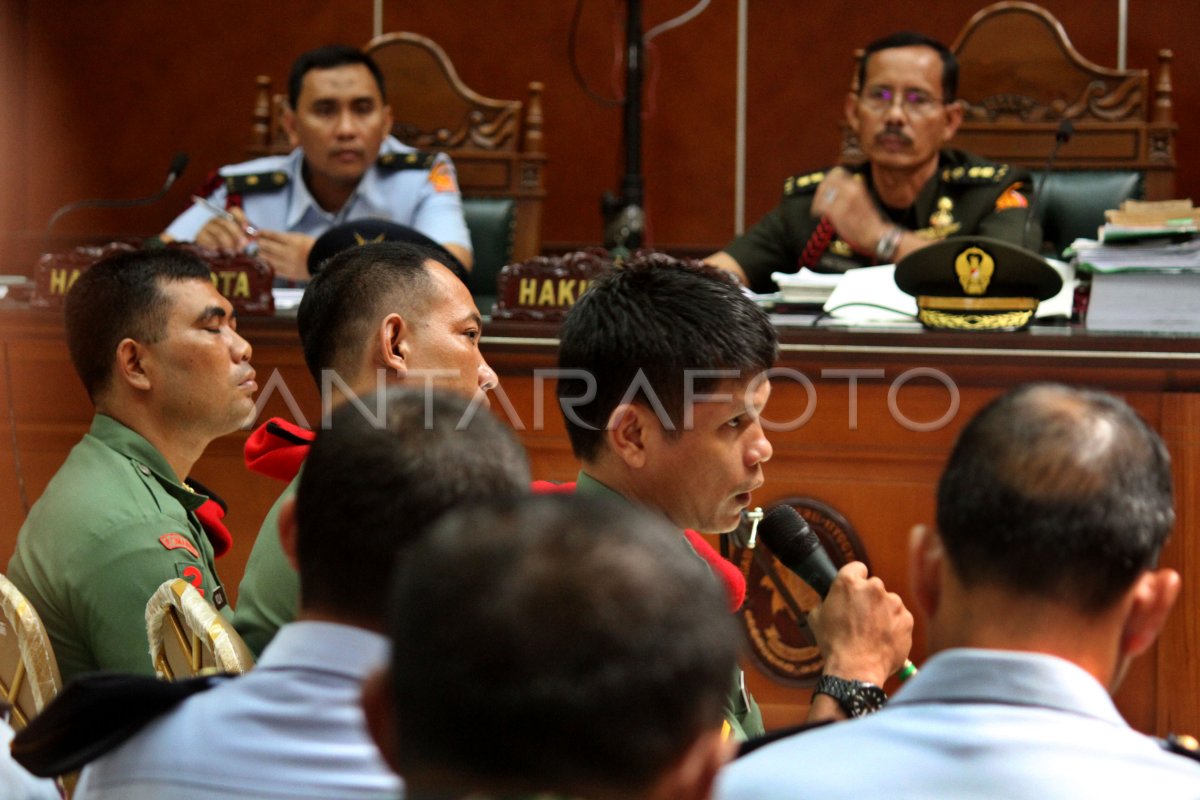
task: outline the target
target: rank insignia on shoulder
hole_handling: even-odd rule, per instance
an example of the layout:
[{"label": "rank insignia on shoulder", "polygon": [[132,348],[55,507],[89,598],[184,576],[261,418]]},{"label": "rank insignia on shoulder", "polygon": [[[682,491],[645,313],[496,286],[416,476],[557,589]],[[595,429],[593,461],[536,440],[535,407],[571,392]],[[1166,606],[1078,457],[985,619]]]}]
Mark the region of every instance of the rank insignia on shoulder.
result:
[{"label": "rank insignia on shoulder", "polygon": [[942,170],[941,177],[943,182],[956,185],[979,185],[1002,182],[1009,173],[1010,167],[1006,164],[985,164],[982,165],[948,167]]},{"label": "rank insignia on shoulder", "polygon": [[182,549],[187,551],[192,557],[199,558],[199,553],[195,546],[187,537],[180,533],[168,533],[159,537],[158,541],[165,549],[170,550]]},{"label": "rank insignia on shoulder", "polygon": [[813,193],[824,179],[826,173],[823,171],[819,171],[800,176],[794,176],[790,177],[785,181],[784,192],[785,197],[797,194]]},{"label": "rank insignia on shoulder", "polygon": [[997,211],[1005,210],[1011,208],[1028,208],[1028,200],[1025,195],[1021,193],[1022,182],[1017,182],[1004,191],[996,201],[994,208]]},{"label": "rank insignia on shoulder", "polygon": [[383,171],[394,171],[410,169],[422,169],[427,170],[433,167],[437,156],[435,152],[416,151],[407,153],[385,153],[380,155],[376,163]]},{"label": "rank insignia on shoulder", "polygon": [[446,192],[457,192],[458,188],[455,177],[448,163],[443,161],[435,164],[431,170],[429,176],[429,182],[434,188],[435,192],[441,193]]},{"label": "rank insignia on shoulder", "polygon": [[243,195],[276,191],[287,185],[289,181],[289,175],[283,171],[272,171],[268,172],[244,175],[233,175],[225,177],[225,185],[229,194],[239,194]]},{"label": "rank insignia on shoulder", "polygon": [[1168,752],[1187,757],[1200,762],[1200,742],[1195,737],[1185,734],[1168,734],[1167,738],[1158,740],[1161,747]]}]

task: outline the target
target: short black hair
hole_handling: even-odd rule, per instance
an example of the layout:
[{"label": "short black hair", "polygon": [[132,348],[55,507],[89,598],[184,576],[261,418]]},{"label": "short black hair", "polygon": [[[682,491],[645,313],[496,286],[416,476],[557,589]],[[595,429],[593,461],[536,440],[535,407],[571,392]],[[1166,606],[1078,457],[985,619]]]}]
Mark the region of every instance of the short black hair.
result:
[{"label": "short black hair", "polygon": [[73,365],[93,403],[108,385],[111,378],[117,345],[128,337],[141,343],[154,344],[164,335],[170,311],[170,300],[162,290],[163,282],[195,279],[212,282],[211,269],[196,256],[180,249],[166,248],[122,253],[101,260],[84,272],[67,293],[64,306],[67,341]]},{"label": "short black hair", "polygon": [[1030,384],[1011,391],[992,401],[961,431],[938,487],[937,523],[951,566],[965,586],[991,585],[1067,604],[1089,614],[1111,606],[1144,570],[1152,568],[1174,524],[1170,457],[1162,440],[1126,403],[1106,393],[1052,384]]},{"label": "short black hair", "polygon": [[[746,296],[732,275],[695,261],[683,261],[658,253],[638,257],[595,280],[566,316],[560,335],[559,368],[586,371],[595,381],[595,396],[590,402],[577,402],[590,391],[585,378],[559,377],[557,390],[574,454],[585,462],[599,455],[608,418],[641,373],[673,423],[673,436],[681,431],[684,414],[686,374],[691,370],[728,370],[738,372],[743,380],[754,378],[752,373],[772,368],[777,356],[777,334],[766,313]],[[699,376],[694,382],[695,392],[709,392],[723,379]],[[645,402],[644,394],[639,392],[634,402]]]},{"label": "short black hair", "polygon": [[345,250],[331,257],[306,288],[298,311],[297,322],[307,367],[319,387],[323,369],[346,370],[357,363],[373,329],[387,313],[398,312],[413,324],[420,324],[434,286],[425,263],[430,260],[446,266],[462,280],[462,276],[448,264],[446,256],[434,249],[396,242],[374,242]]},{"label": "short black hair", "polygon": [[679,532],[646,512],[610,499],[576,495],[543,495],[504,506],[465,508],[445,517],[400,559],[391,599],[393,650],[390,680],[395,705],[399,772],[407,776],[451,774],[484,791],[500,789],[582,796],[598,787],[630,791],[646,787],[677,761],[704,732],[719,728],[740,641],[722,589],[700,559],[679,557]]},{"label": "short black hair", "polygon": [[291,108],[296,110],[305,74],[313,70],[320,69],[331,69],[346,65],[361,64],[367,67],[377,84],[382,101],[386,104],[386,93],[384,76],[376,62],[360,49],[346,45],[327,45],[307,51],[300,55],[293,64],[288,78],[288,101]]},{"label": "short black hair", "polygon": [[448,393],[396,389],[345,403],[332,414],[330,426],[320,431],[304,463],[296,495],[297,535],[301,606],[384,625],[386,588],[397,552],[417,539],[430,523],[450,509],[494,499],[511,499],[528,491],[529,471],[526,453],[511,431],[485,410],[475,412],[468,399]]},{"label": "short black hair", "polygon": [[860,93],[865,87],[867,62],[874,53],[888,49],[917,46],[927,47],[936,51],[942,59],[942,80],[943,102],[950,103],[956,100],[959,68],[956,57],[948,47],[939,41],[923,34],[909,31],[902,31],[885,36],[870,43],[865,49],[859,63],[858,84]]}]

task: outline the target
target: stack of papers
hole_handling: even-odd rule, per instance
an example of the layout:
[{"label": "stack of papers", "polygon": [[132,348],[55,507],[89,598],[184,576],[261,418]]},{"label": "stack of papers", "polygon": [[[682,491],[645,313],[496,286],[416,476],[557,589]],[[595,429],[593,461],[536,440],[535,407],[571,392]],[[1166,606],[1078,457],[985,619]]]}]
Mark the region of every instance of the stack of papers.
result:
[{"label": "stack of papers", "polygon": [[1200,211],[1194,208],[1190,199],[1145,202],[1129,200],[1123,202],[1120,209],[1105,211],[1105,225],[1101,227],[1098,238],[1101,241],[1121,240],[1141,236],[1159,236],[1177,233],[1193,233],[1200,229]]},{"label": "stack of papers", "polygon": [[1200,270],[1200,239],[1190,237],[1185,241],[1175,241],[1171,239],[1149,238],[1119,244],[1105,243],[1085,239],[1075,240],[1070,249],[1080,267],[1088,271],[1102,273],[1129,271],[1189,271]]},{"label": "stack of papers", "polygon": [[842,280],[843,275],[839,273],[828,274],[815,272],[803,266],[797,273],[774,272],[771,276],[780,289],[779,302],[791,304],[821,304],[825,302]]}]

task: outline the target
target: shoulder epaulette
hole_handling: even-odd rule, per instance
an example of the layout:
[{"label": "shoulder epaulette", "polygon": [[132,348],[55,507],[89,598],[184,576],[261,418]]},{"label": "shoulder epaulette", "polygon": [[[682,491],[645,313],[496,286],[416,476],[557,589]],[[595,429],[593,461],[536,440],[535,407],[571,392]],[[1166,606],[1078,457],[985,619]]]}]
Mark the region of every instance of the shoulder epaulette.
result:
[{"label": "shoulder epaulette", "polygon": [[784,187],[784,196],[788,196],[804,194],[814,192],[819,185],[825,179],[826,171],[819,171],[799,176],[792,176],[786,179]]},{"label": "shoulder epaulette", "polygon": [[1167,751],[1200,762],[1200,742],[1195,737],[1184,734],[1169,734],[1166,738],[1158,740],[1161,747]]},{"label": "shoulder epaulette", "polygon": [[289,177],[287,173],[281,170],[260,173],[225,176],[225,184],[228,193],[243,195],[276,191],[286,186],[289,181]]},{"label": "shoulder epaulette", "polygon": [[980,165],[948,167],[943,169],[941,175],[943,183],[958,185],[979,185],[1003,182],[1010,173],[1010,167],[1006,164],[987,164]]},{"label": "shoulder epaulette", "polygon": [[381,154],[376,162],[379,168],[385,171],[393,171],[409,169],[422,169],[427,170],[432,168],[438,154],[434,152],[415,151],[407,153],[387,153]]}]

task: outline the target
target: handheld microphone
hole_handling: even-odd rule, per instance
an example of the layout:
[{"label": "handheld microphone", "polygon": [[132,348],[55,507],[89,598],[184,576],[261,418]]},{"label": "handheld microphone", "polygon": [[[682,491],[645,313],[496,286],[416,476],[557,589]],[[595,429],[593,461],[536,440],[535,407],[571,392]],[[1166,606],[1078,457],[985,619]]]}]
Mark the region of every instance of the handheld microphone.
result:
[{"label": "handheld microphone", "polygon": [[[1035,206],[1036,205],[1060,148],[1071,139],[1074,129],[1071,119],[1062,119],[1055,134],[1055,142],[1049,155],[1042,174],[1030,196],[1030,201],[1028,205],[1022,233],[1022,246],[1029,250],[1028,238]],[[1041,251],[1041,243],[1037,243],[1037,252]]]},{"label": "handheld microphone", "polygon": [[178,152],[172,159],[165,182],[159,190],[150,196],[132,199],[91,199],[73,202],[61,207],[54,212],[46,226],[45,232],[49,233],[57,221],[63,216],[73,211],[90,208],[128,208],[152,204],[164,196],[185,169],[189,161],[189,156],[183,152]]},{"label": "handheld microphone", "polygon": [[[787,505],[779,505],[767,512],[758,528],[758,536],[784,566],[799,577],[824,600],[837,574],[837,570],[816,534],[795,509]],[[906,680],[918,671],[916,666],[908,659],[897,674],[900,680]]]},{"label": "handheld microphone", "polygon": [[758,527],[758,535],[780,562],[799,577],[824,600],[838,572],[816,534],[795,509],[787,505],[779,505],[767,512]]}]

